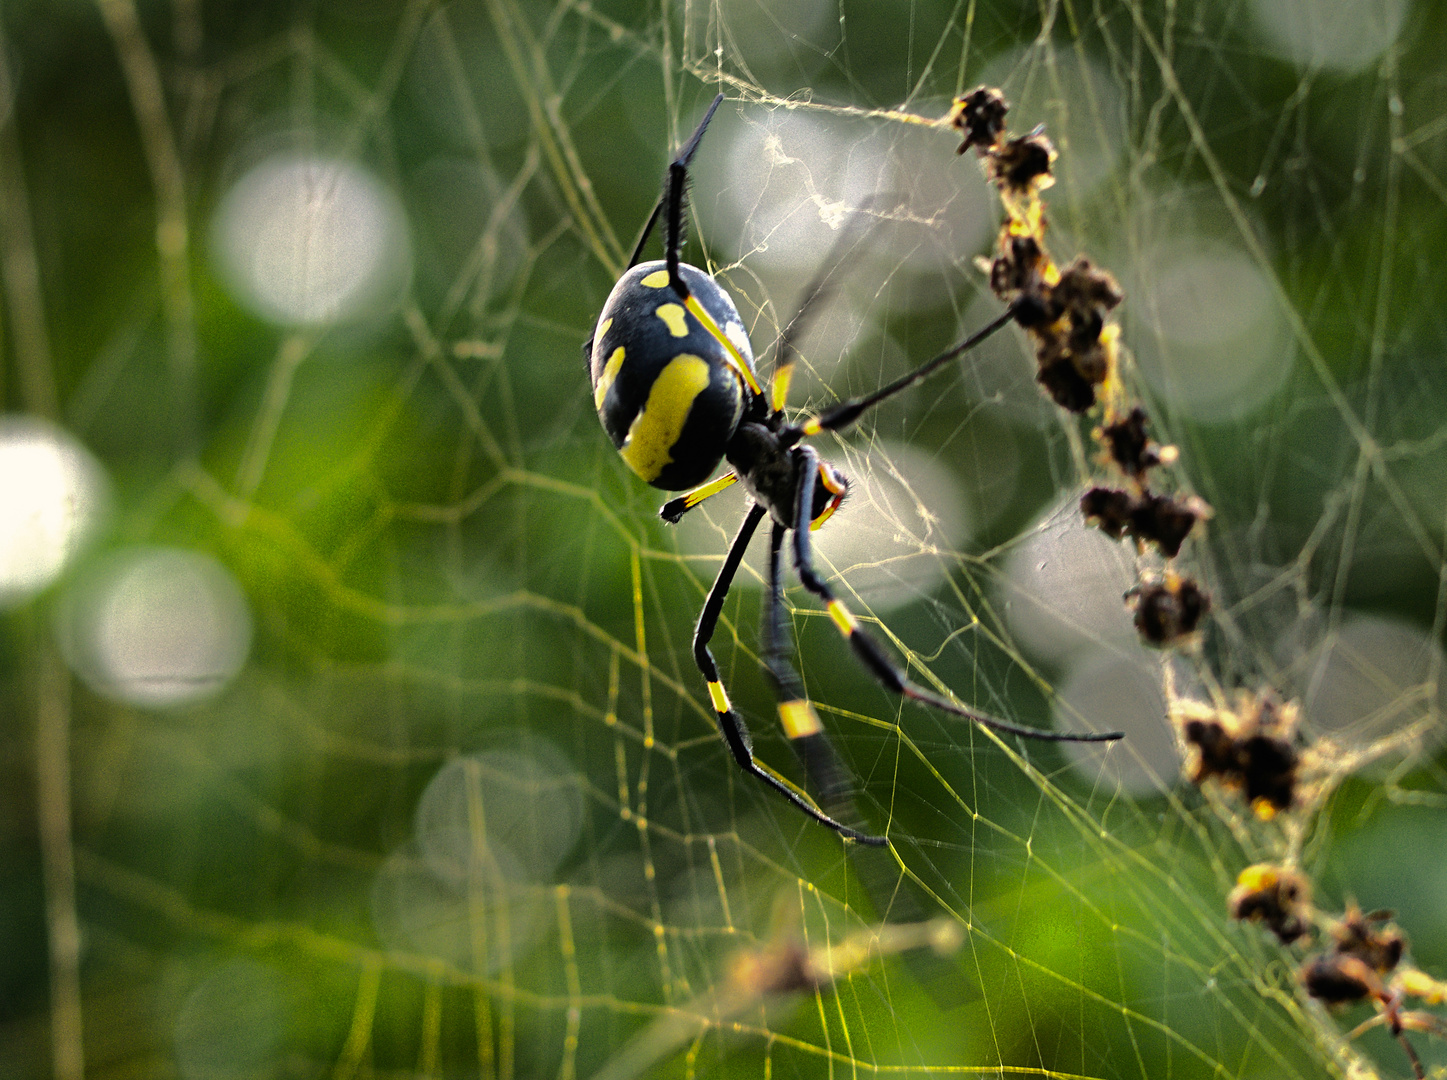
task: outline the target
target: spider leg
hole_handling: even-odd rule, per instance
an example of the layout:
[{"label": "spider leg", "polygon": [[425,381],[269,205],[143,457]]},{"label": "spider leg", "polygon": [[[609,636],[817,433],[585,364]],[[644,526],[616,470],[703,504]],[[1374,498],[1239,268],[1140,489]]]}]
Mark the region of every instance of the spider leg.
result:
[{"label": "spider leg", "polygon": [[1095,742],[1116,740],[1124,737],[1122,732],[1071,734],[1019,726],[963,707],[910,681],[905,672],[863,628],[815,570],[812,560],[810,530],[814,488],[819,469],[819,457],[811,446],[799,447],[797,458],[798,477],[793,530],[795,566],[801,583],[825,603],[832,620],[859,660],[885,688],[904,697],[975,722],[1000,732],[1043,741]]},{"label": "spider leg", "polygon": [[801,438],[844,428],[853,423],[864,412],[927,377],[940,367],[970,350],[1000,330],[1014,318],[1013,305],[990,323],[961,342],[872,394],[844,401],[801,424],[792,426],[781,433],[781,443],[786,447],[796,445]]},{"label": "spider leg", "polygon": [[[679,248],[682,242],[681,220],[687,166],[716,110],[725,97],[721,91],[716,96],[699,125],[671,164],[664,192],[656,202],[638,236],[624,272],[631,269],[639,263],[644,249],[667,203],[671,210],[667,255],[671,283],[676,286],[680,296],[688,300],[689,294],[677,270]],[[583,356],[585,367],[589,366],[594,339],[590,336],[583,346]]]},{"label": "spider leg", "polygon": [[866,213],[875,203],[869,199],[861,208],[850,215],[816,276],[804,291],[802,300],[794,315],[780,334],[775,352],[770,391],[770,406],[775,413],[781,411],[786,405],[797,352],[796,343],[807,329],[813,316],[830,297],[837,283],[833,279],[844,260],[847,250],[858,244],[873,223]]},{"label": "spider leg", "polygon": [[871,836],[842,824],[811,804],[789,785],[757,762],[753,755],[750,735],[742,719],[733,709],[720,679],[715,660],[708,646],[721,614],[723,603],[749,543],[766,511],[756,504],[751,507],[734,540],[706,600],[695,631],[693,646],[695,662],[706,680],[720,733],[739,767],[777,792],[806,815],[847,838],[867,845],[880,846],[888,842],[883,838]]},{"label": "spider leg", "polygon": [[684,514],[707,499],[724,490],[738,480],[737,474],[730,470],[719,477],[665,503],[659,511],[661,519],[671,524],[677,524]]},{"label": "spider leg", "polygon": [[665,260],[669,286],[681,301],[684,307],[719,344],[731,358],[734,371],[754,395],[762,394],[762,389],[750,367],[734,344],[689,289],[680,271],[680,253],[683,243],[688,165],[724,95],[720,92],[712,102],[699,125],[669,166],[663,193],[635,247],[633,265],[637,260],[652,228],[660,215],[664,216],[665,234]]},{"label": "spider leg", "polygon": [[667,204],[670,210],[668,232],[669,270],[671,279],[677,279],[677,254],[682,242],[681,225],[683,194],[687,168],[715,112],[725,97],[721,91],[714,99],[700,123],[671,164],[664,191],[660,196],[640,232],[625,270],[633,268],[640,261],[642,252]]},{"label": "spider leg", "polygon": [[[837,813],[839,808],[853,812],[853,787],[848,773],[824,731],[815,710],[807,700],[801,678],[790,660],[784,623],[786,611],[783,600],[782,549],[787,529],[775,522],[772,529],[769,570],[769,584],[762,623],[763,637],[763,662],[776,690],[780,720],[807,773],[821,804]],[[886,842],[882,837],[871,837],[869,841],[882,845]]]},{"label": "spider leg", "polygon": [[[665,213],[665,258],[670,285],[681,298],[690,299],[690,294],[679,272],[679,256],[683,241],[683,214],[685,203],[688,165],[724,95],[720,92],[713,101],[699,125],[677,156],[670,164],[665,189],[659,205]],[[658,216],[656,210],[653,220]]]},{"label": "spider leg", "polygon": [[663,197],[661,194],[639,234],[624,273],[638,264],[641,260],[642,253],[661,214],[664,203]]}]

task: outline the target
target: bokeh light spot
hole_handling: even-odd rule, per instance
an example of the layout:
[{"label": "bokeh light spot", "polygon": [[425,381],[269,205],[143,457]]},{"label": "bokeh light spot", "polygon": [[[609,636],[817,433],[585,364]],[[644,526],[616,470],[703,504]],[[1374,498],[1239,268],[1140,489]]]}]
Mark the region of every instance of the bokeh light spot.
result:
[{"label": "bokeh light spot", "polygon": [[1407,726],[1435,717],[1426,731],[1424,743],[1428,750],[1442,742],[1443,726],[1441,719],[1447,699],[1442,683],[1446,661],[1441,646],[1425,631],[1404,621],[1357,614],[1344,620],[1306,656],[1304,698],[1306,716],[1313,731],[1333,733],[1340,740],[1360,749]]},{"label": "bokeh light spot", "polygon": [[[856,124],[853,131],[808,112],[750,110],[743,121],[721,113],[715,120],[707,157],[701,155],[692,173],[709,179],[719,198],[697,203],[700,214],[705,216],[706,237],[715,243],[738,236],[737,250],[756,269],[810,274],[828,251],[845,216],[877,190],[887,170],[878,148],[867,140],[867,129]],[[709,167],[722,168],[718,176]]]},{"label": "bokeh light spot", "polygon": [[[841,292],[819,316],[825,322],[850,303],[866,313],[936,307],[948,301],[950,283],[959,281],[958,252],[980,249],[990,232],[994,210],[990,195],[975,169],[960,169],[952,141],[927,128],[882,126],[860,119],[792,109],[721,108],[690,172],[695,182],[694,207],[702,221],[702,237],[717,260],[736,254],[748,272],[732,274],[734,290],[753,292],[755,276],[781,324],[789,319],[807,283],[834,258],[843,262],[831,285]],[[892,289],[887,285],[902,269],[910,273]],[[843,251],[835,247],[841,237],[852,244]],[[749,302],[739,304],[747,319]],[[846,223],[866,226],[845,230]]]},{"label": "bokeh light spot", "polygon": [[91,569],[68,592],[58,611],[57,631],[61,647],[73,669],[99,694],[127,703],[152,707],[184,704],[217,695],[239,672],[251,648],[252,622],[246,599],[231,573],[207,554],[182,549],[142,548],[119,553]]},{"label": "bokeh light spot", "polygon": [[958,477],[935,456],[906,444],[877,440],[865,456],[839,465],[849,480],[849,495],[837,515],[811,536],[820,567],[833,567],[876,614],[887,612],[928,594],[947,576],[952,555],[969,536],[969,517]]},{"label": "bokeh light spot", "polygon": [[204,977],[191,991],[178,1012],[174,1029],[174,1046],[177,1069],[183,1080],[238,1080],[277,1075],[289,1004],[280,975],[273,969],[243,958],[225,963]]},{"label": "bokeh light spot", "polygon": [[1303,67],[1335,69],[1344,72],[1357,71],[1371,63],[1396,41],[1405,20],[1407,0],[1354,0],[1346,4],[1338,0],[1254,0],[1251,6],[1258,27],[1274,53]]},{"label": "bokeh light spot", "polygon": [[1061,747],[1079,771],[1097,783],[1109,782],[1123,794],[1138,799],[1168,792],[1178,779],[1180,765],[1174,739],[1169,728],[1158,653],[1149,653],[1141,646],[1124,645],[1117,649],[1101,648],[1081,652],[1070,661],[1054,707],[1056,730],[1123,731],[1126,739],[1118,744],[1090,743],[1063,743]]},{"label": "bokeh light spot", "polygon": [[285,154],[263,161],[241,177],[223,198],[214,221],[214,252],[218,267],[239,302],[267,320],[285,325],[319,325],[346,321],[391,307],[411,274],[410,240],[401,205],[373,176],[355,163],[306,154]]},{"label": "bokeh light spot", "polygon": [[455,881],[434,874],[415,841],[401,847],[385,860],[374,881],[371,896],[372,923],[380,939],[391,948],[435,958],[461,969],[486,974],[516,960],[536,939],[550,914],[541,906],[512,850],[490,838],[479,841],[471,875]]},{"label": "bokeh light spot", "polygon": [[1020,642],[1039,656],[1063,663],[1080,649],[1135,639],[1135,632],[1122,595],[1138,581],[1131,546],[1108,538],[1081,520],[1075,495],[1049,511],[1028,533],[1006,562],[1001,593],[1010,627]]},{"label": "bokeh light spot", "polygon": [[1139,368],[1155,391],[1192,416],[1205,421],[1227,420],[1244,415],[1265,402],[1280,386],[1292,367],[1293,353],[1288,332],[1269,280],[1245,252],[1219,244],[1183,239],[1162,246],[1146,259],[1132,298],[1130,339],[1134,342]]},{"label": "bokeh light spot", "polygon": [[530,736],[519,748],[489,751],[454,760],[438,771],[422,794],[415,814],[413,838],[390,856],[377,875],[372,888],[372,919],[379,936],[392,946],[433,956],[465,969],[488,972],[514,960],[539,938],[552,913],[537,901],[537,890],[550,880],[581,834],[583,815],[582,796],[566,758],[551,745]]},{"label": "bokeh light spot", "polygon": [[91,455],[63,430],[32,417],[0,417],[0,610],[13,607],[52,583],[93,532],[104,512],[107,485],[103,471]]},{"label": "bokeh light spot", "polygon": [[526,751],[496,750],[453,761],[436,773],[417,806],[414,834],[429,867],[440,877],[454,880],[465,876],[476,851],[475,836],[478,826],[513,850],[524,868],[532,878],[544,881],[577,840],[582,824],[582,799],[565,758],[551,746],[538,740],[529,740]]}]

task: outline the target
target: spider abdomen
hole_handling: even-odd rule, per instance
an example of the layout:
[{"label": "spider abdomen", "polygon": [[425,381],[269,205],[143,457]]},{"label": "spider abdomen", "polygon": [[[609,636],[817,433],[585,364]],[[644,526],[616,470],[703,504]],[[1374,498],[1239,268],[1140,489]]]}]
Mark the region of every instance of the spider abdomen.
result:
[{"label": "spider abdomen", "polygon": [[[716,470],[743,413],[748,391],[727,348],[690,314],[670,284],[663,260],[637,264],[616,283],[601,313],[594,335],[590,369],[595,405],[604,428],[629,467],[642,479],[663,490],[679,491],[700,484]],[[709,276],[691,265],[680,264],[679,271],[689,291],[714,321],[752,373],[753,354],[739,314],[728,294]]]}]

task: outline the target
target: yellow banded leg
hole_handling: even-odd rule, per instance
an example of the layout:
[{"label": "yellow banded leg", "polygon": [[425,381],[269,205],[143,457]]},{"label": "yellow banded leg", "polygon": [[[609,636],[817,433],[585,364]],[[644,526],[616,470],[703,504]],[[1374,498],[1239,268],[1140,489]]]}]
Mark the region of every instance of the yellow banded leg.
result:
[{"label": "yellow banded leg", "polygon": [[[706,600],[695,631],[693,646],[695,663],[705,679],[720,735],[739,769],[773,789],[807,816],[851,840],[873,846],[884,846],[887,840],[844,825],[817,807],[791,784],[755,759],[748,730],[741,717],[733,710],[708,644],[720,618],[723,604],[750,540],[767,511],[755,503],[750,508],[731,546]],[[795,745],[826,740],[821,732],[795,740]],[[810,763],[809,755],[801,752],[807,767]]]},{"label": "yellow banded leg", "polygon": [[913,689],[899,669],[894,665],[876,642],[862,629],[853,615],[839,599],[830,596],[826,604],[831,619],[856,655],[879,681],[894,692],[914,696]]},{"label": "yellow banded leg", "polygon": [[720,682],[710,680],[707,685],[709,694],[715,711],[720,714],[729,714],[731,710],[731,704],[726,691]]},{"label": "yellow banded leg", "polygon": [[1046,741],[1101,742],[1123,738],[1122,732],[1069,734],[1024,727],[968,709],[947,698],[918,686],[909,680],[905,670],[866,632],[846,606],[834,594],[813,566],[809,528],[809,510],[812,506],[814,487],[819,466],[817,454],[809,446],[801,446],[799,456],[799,473],[793,531],[795,562],[801,583],[826,605],[829,616],[857,658],[886,689],[902,696],[1004,733]]},{"label": "yellow banded leg", "polygon": [[806,700],[783,701],[778,706],[781,724],[787,737],[792,740],[819,734],[822,730],[822,725],[812,705]]},{"label": "yellow banded leg", "polygon": [[771,537],[768,584],[762,621],[762,659],[779,699],[778,712],[781,726],[805,769],[812,795],[827,812],[842,821],[858,820],[853,777],[833,747],[813,706],[807,699],[802,680],[791,662],[789,625],[783,600],[782,575],[782,549],[788,531],[776,522]]},{"label": "yellow banded leg", "polygon": [[846,820],[858,816],[854,804],[854,786],[851,776],[825,733],[816,711],[807,700],[792,700],[779,703],[780,721],[785,733],[804,767],[815,796],[823,806],[836,816]]},{"label": "yellow banded leg", "polygon": [[714,495],[726,489],[738,480],[737,474],[731,471],[720,477],[669,501],[660,510],[660,518],[675,525],[685,513]]}]

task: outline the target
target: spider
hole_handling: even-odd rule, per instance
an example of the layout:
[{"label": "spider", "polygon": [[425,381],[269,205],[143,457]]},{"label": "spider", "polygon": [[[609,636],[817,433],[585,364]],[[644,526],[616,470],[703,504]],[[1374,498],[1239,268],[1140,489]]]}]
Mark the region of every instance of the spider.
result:
[{"label": "spider", "polygon": [[[809,538],[839,506],[849,488],[846,478],[803,439],[849,426],[870,408],[908,388],[1001,329],[1014,317],[1013,307],[973,335],[872,394],[844,401],[803,422],[791,422],[784,413],[795,357],[795,341],[828,289],[829,267],[806,289],[801,306],[779,337],[768,393],[755,375],[752,347],[732,298],[706,272],[681,261],[688,167],[724,94],[720,93],[668,168],[661,195],[639,235],[627,268],[611,291],[584,351],[601,423],[630,469],[646,482],[665,491],[686,493],[664,504],[660,516],[675,524],[687,511],[736,482],[742,482],[752,501],[704,603],[693,638],[693,657],[706,682],[721,736],[738,766],[815,821],[858,843],[882,847],[888,840],[845,825],[755,758],[748,728],[729,700],[709,646],[728,592],[748,546],[766,515],[772,520],[768,582],[762,622],[762,660],[777,693],[779,719],[824,806],[847,804],[850,784],[784,646],[782,555],[786,538],[792,534],[792,559],[801,584],[821,601],[858,661],[886,688],[903,697],[1008,734],[1050,741],[1108,741],[1122,733],[1065,734],[1021,727],[976,712],[914,684],[836,596],[815,567]],[[664,223],[665,259],[640,263],[642,252],[661,216]],[[705,483],[723,460],[731,470]]]}]

